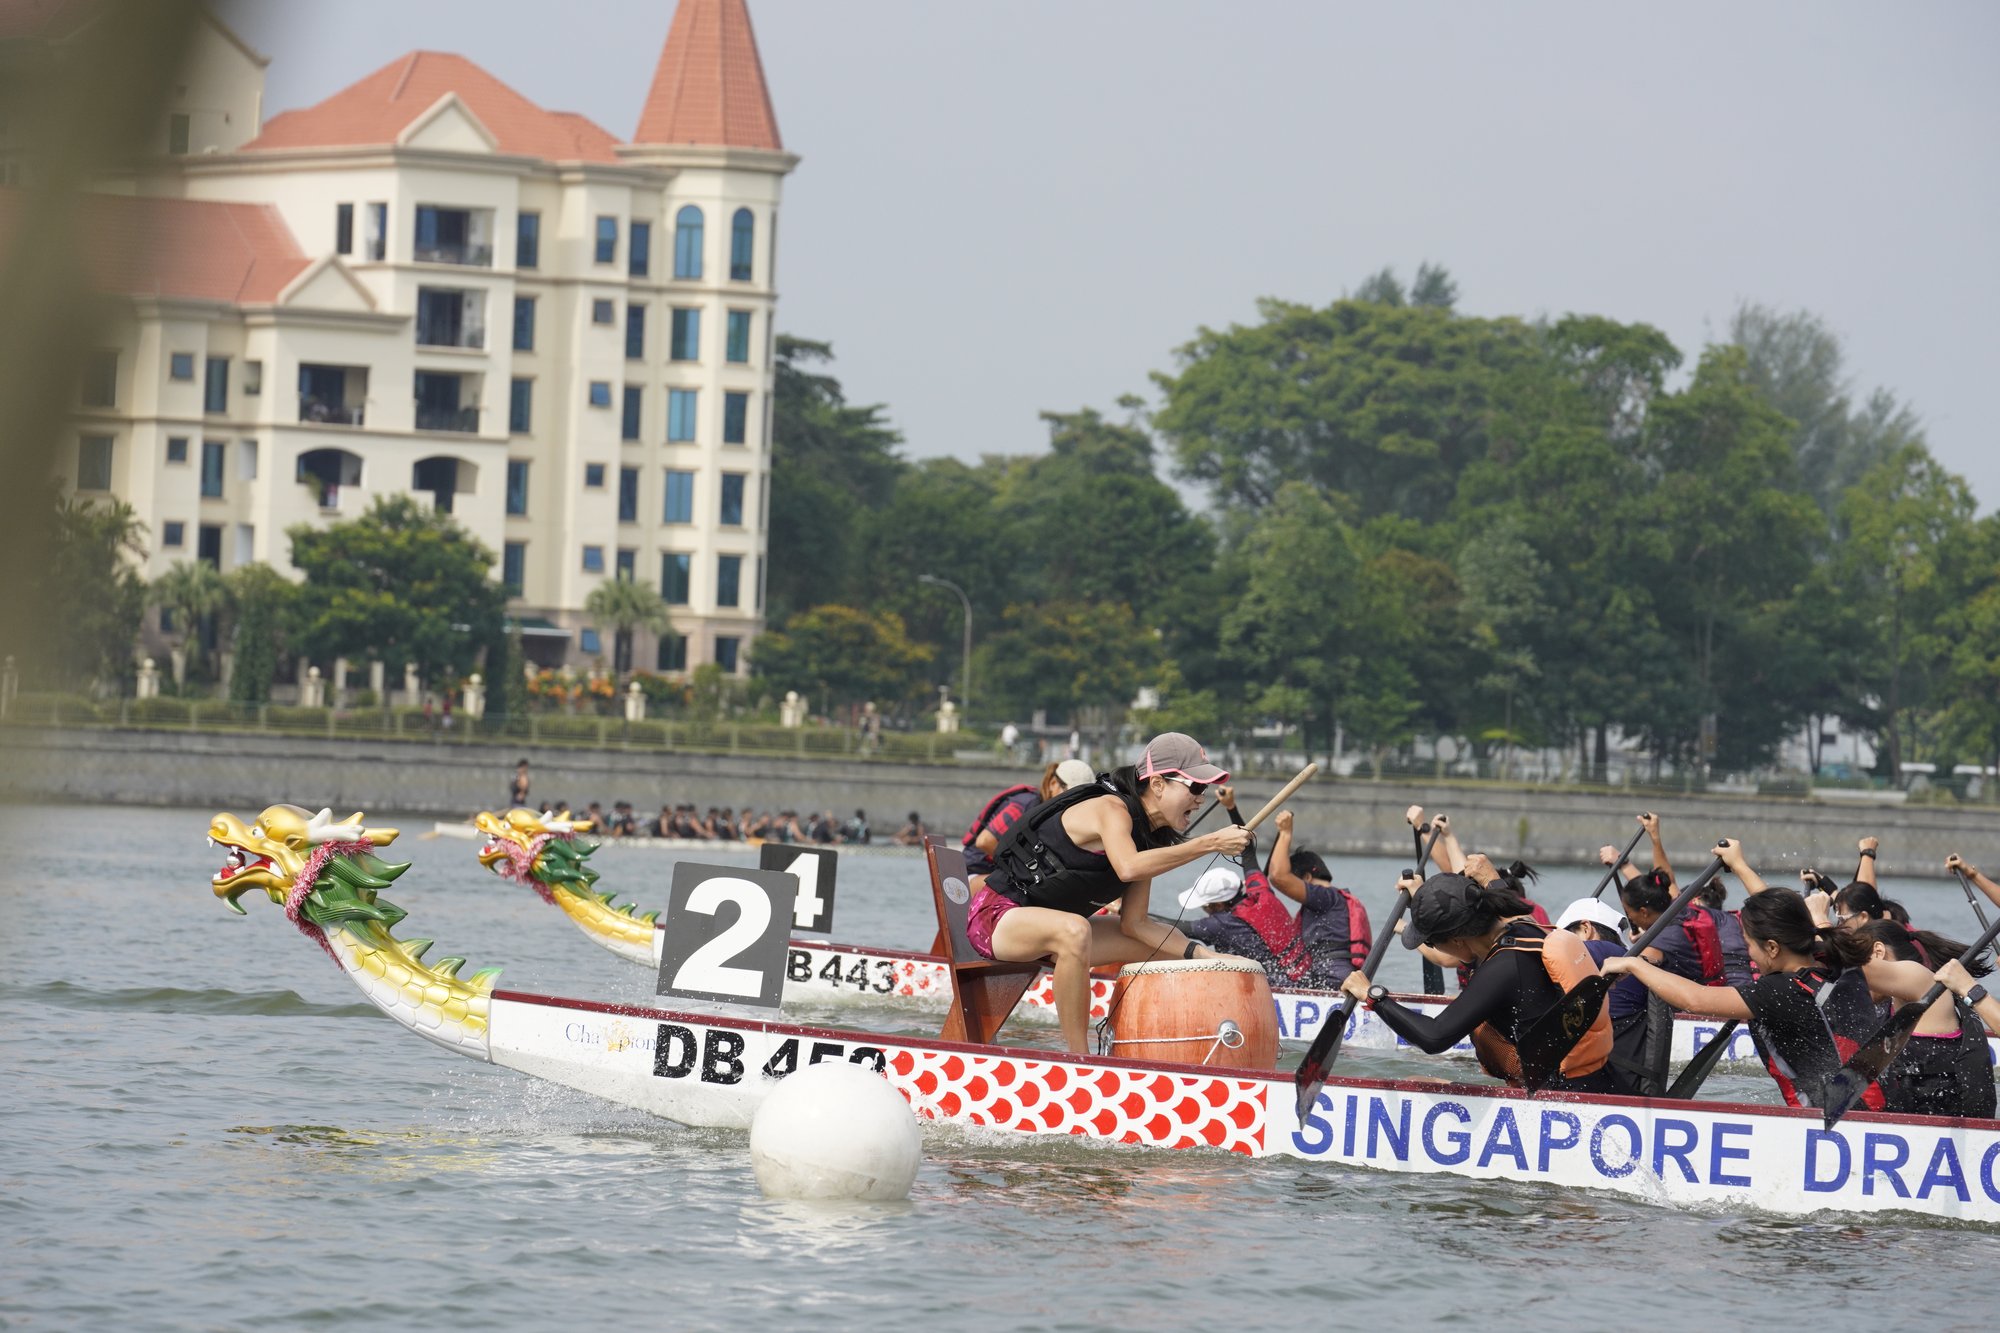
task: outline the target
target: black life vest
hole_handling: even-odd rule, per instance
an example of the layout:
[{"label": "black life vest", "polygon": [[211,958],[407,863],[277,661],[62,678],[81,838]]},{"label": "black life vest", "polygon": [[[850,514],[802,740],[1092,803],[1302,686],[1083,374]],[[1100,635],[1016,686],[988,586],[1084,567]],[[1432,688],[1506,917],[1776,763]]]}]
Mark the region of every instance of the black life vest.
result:
[{"label": "black life vest", "polygon": [[1001,838],[993,855],[995,865],[986,887],[1022,905],[1043,907],[1088,916],[1122,897],[1129,886],[1117,876],[1105,854],[1078,848],[1061,825],[1061,815],[1073,806],[1108,795],[1120,798],[1131,818],[1133,844],[1141,851],[1179,841],[1169,831],[1153,829],[1138,796],[1102,776],[1037,805]]},{"label": "black life vest", "polygon": [[1996,1090],[1985,1030],[1977,1015],[1960,1001],[1956,1003],[1961,1029],[1952,1035],[1913,1034],[1878,1080],[1886,1110],[1908,1114],[1992,1118],[1996,1109]]}]

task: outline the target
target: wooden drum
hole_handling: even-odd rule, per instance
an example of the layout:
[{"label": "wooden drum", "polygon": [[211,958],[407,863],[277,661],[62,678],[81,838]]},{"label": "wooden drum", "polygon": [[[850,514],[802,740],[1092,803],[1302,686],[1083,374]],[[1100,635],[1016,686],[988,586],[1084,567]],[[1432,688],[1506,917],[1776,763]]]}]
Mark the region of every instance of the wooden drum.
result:
[{"label": "wooden drum", "polygon": [[1218,958],[1190,960],[1167,960],[1128,965],[1120,970],[1111,1009],[1112,1053],[1120,1057],[1233,1068],[1265,1070],[1275,1069],[1278,1047],[1275,1009],[1263,968],[1248,959]]}]

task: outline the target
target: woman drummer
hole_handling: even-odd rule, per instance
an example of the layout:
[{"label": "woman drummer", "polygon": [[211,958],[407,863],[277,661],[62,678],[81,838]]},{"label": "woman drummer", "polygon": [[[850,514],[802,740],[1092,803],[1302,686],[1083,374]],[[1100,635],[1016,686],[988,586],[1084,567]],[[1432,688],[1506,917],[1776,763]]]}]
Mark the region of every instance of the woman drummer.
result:
[{"label": "woman drummer", "polygon": [[[1568,989],[1597,968],[1577,934],[1549,930],[1532,919],[1527,902],[1480,856],[1467,860],[1467,870],[1488,882],[1453,873],[1436,874],[1416,889],[1402,938],[1406,948],[1428,947],[1453,962],[1475,967],[1464,989],[1434,1018],[1405,1007],[1358,970],[1345,979],[1340,989],[1365,1003],[1393,1031],[1419,1049],[1436,1054],[1471,1036],[1487,1072],[1512,1079],[1519,1078],[1518,1044],[1525,1030],[1562,1000]],[[1613,1035],[1603,1010],[1562,1058],[1560,1072],[1544,1086],[1551,1090],[1615,1093],[1623,1091],[1609,1065]]]},{"label": "woman drummer", "polygon": [[[1066,1048],[1079,1054],[1088,1050],[1089,968],[1098,964],[1222,956],[1146,912],[1153,878],[1210,854],[1238,855],[1250,842],[1249,831],[1233,824],[1189,841],[1183,837],[1206,790],[1229,777],[1189,735],[1167,732],[1150,741],[1138,763],[1076,786],[1036,807],[1003,836],[992,856],[996,865],[970,904],[967,935],[975,951],[999,962],[1052,960],[1054,993]],[[1098,917],[1095,912],[1117,902],[1117,915]]]}]

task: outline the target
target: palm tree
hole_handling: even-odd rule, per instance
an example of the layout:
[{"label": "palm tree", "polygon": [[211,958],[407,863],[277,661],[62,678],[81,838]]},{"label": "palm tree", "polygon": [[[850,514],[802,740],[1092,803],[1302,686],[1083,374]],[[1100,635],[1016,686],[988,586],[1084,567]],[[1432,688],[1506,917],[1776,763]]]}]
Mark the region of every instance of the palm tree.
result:
[{"label": "palm tree", "polygon": [[189,673],[199,660],[201,643],[198,631],[201,619],[223,609],[229,602],[229,588],[214,565],[202,560],[176,562],[150,586],[150,598],[156,605],[172,613],[178,626]]},{"label": "palm tree", "polygon": [[613,628],[615,635],[614,670],[622,674],[631,668],[631,633],[639,629],[661,634],[670,633],[670,619],[665,605],[652,583],[618,578],[601,582],[587,597],[583,610],[601,627]]}]

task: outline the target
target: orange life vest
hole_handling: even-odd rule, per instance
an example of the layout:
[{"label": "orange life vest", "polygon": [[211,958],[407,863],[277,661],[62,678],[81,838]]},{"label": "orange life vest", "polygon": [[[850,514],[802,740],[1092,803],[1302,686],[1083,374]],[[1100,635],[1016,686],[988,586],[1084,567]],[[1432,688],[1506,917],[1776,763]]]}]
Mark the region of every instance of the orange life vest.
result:
[{"label": "orange life vest", "polygon": [[[1553,930],[1538,940],[1509,935],[1495,949],[1537,953],[1549,978],[1565,995],[1586,978],[1600,973],[1580,936],[1566,930]],[[1607,1006],[1600,1006],[1596,1017],[1561,1062],[1560,1071],[1565,1077],[1580,1077],[1600,1070],[1611,1056],[1613,1037]],[[1474,1045],[1489,1073],[1519,1081],[1518,1057],[1512,1046],[1486,1023],[1474,1032]]]}]

